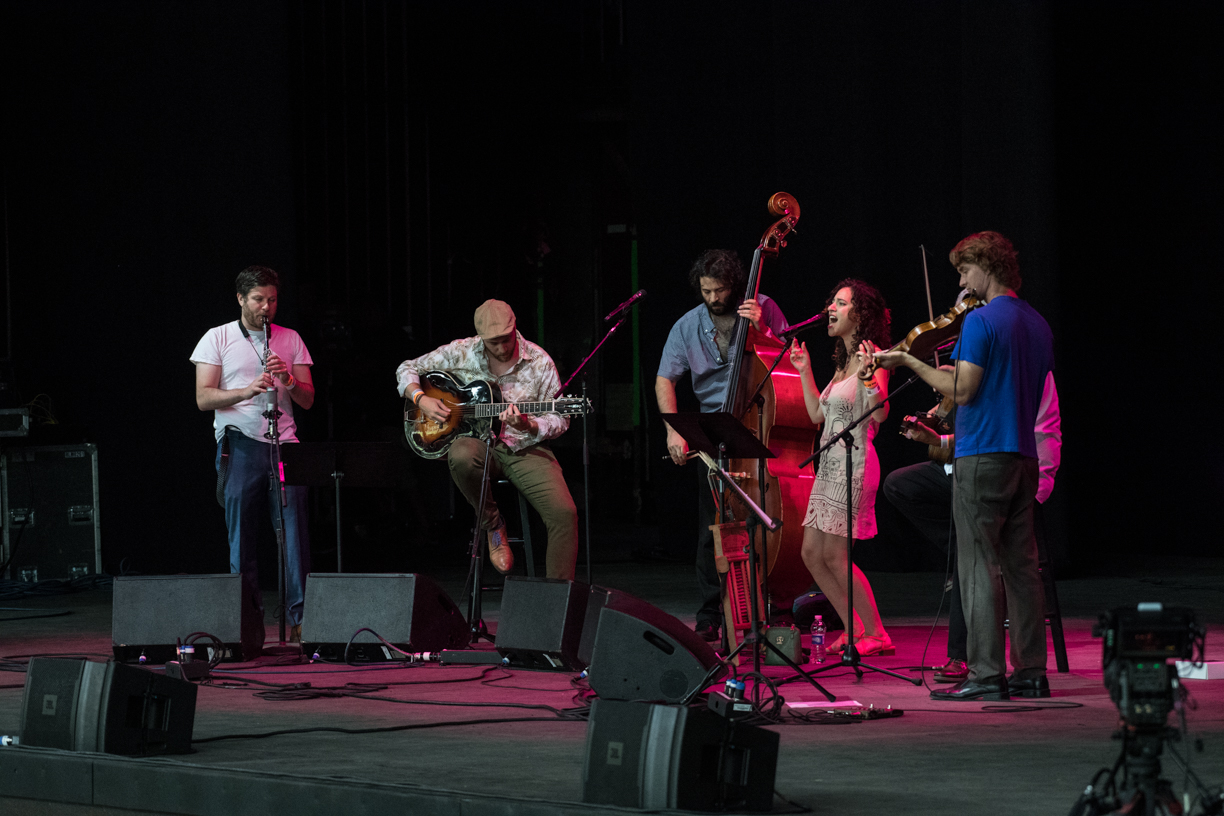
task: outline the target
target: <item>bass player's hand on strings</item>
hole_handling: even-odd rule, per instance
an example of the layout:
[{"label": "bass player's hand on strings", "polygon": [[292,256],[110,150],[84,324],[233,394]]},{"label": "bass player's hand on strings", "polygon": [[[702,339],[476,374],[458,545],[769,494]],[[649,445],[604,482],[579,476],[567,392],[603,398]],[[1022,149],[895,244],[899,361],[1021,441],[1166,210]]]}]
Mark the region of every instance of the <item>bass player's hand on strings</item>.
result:
[{"label": "bass player's hand on strings", "polygon": [[744,301],[737,309],[737,316],[748,319],[754,328],[759,332],[763,333],[766,331],[761,322],[762,312],[762,308],[759,302],[755,298],[751,298]]}]

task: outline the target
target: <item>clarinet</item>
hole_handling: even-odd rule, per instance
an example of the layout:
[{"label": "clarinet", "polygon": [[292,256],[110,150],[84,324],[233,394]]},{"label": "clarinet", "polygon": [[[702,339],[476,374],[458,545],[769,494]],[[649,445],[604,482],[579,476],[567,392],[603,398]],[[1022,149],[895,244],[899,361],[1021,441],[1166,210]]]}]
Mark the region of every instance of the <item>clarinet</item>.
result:
[{"label": "clarinet", "polygon": [[[277,406],[278,393],[274,379],[271,387],[265,393],[265,408],[264,415],[269,421],[269,429],[264,438],[274,438],[277,427],[277,418],[281,413]],[[269,373],[269,365],[271,353],[271,338],[272,326],[270,318],[265,315],[263,321],[265,336],[265,351],[263,373]]]}]

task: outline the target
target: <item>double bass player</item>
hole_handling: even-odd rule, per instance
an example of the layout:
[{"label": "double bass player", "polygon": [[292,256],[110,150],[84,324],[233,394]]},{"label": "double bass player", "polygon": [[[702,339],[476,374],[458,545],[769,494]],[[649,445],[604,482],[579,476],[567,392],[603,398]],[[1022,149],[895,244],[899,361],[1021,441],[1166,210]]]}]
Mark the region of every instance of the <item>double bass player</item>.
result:
[{"label": "double bass player", "polygon": [[[785,317],[775,302],[763,294],[754,299],[743,299],[747,278],[744,266],[735,251],[713,249],[702,252],[689,271],[689,282],[702,302],[686,313],[673,325],[664,348],[655,383],[656,398],[661,414],[676,413],[677,407],[675,383],[689,373],[702,413],[721,411],[730,373],[729,345],[737,317],[747,318],[756,330],[768,336],[780,334],[787,326]],[[696,577],[701,600],[696,616],[695,632],[708,642],[720,639],[721,609],[721,581],[715,564],[714,537],[710,527],[715,521],[716,508],[707,486],[705,472],[700,475]],[[687,461],[688,443],[677,431],[667,425],[667,446],[669,455],[676,464],[684,465]]]}]

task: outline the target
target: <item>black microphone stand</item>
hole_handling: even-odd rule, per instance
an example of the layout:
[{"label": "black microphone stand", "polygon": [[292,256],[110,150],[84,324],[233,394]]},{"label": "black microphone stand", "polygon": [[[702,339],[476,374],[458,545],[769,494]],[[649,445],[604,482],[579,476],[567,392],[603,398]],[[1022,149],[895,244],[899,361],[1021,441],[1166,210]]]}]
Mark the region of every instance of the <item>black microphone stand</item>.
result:
[{"label": "black microphone stand", "polygon": [[[818,674],[838,668],[849,667],[853,669],[857,679],[861,679],[865,669],[895,677],[917,685],[922,685],[921,679],[908,677],[896,672],[862,662],[855,643],[853,579],[853,560],[852,553],[854,540],[853,511],[853,449],[857,447],[854,443],[852,434],[855,429],[895,396],[917,381],[918,377],[914,375],[900,386],[890,391],[887,397],[847,425],[843,430],[830,437],[829,441],[801,464],[801,470],[838,442],[842,442],[846,447],[846,457],[847,589],[848,615],[844,623],[847,636],[847,645],[839,662],[813,670],[810,674]],[[797,678],[786,678],[781,684]]]},{"label": "black microphone stand", "polygon": [[[280,646],[286,645],[287,594],[286,577],[287,556],[284,517],[284,509],[287,505],[287,495],[281,456],[278,422],[278,418],[282,413],[277,406],[278,390],[274,381],[272,386],[266,394],[270,394],[263,415],[269,421],[269,431],[263,436],[270,440],[270,490],[275,492],[273,520],[277,543],[278,563],[278,590],[280,610],[278,634]],[[266,374],[271,350],[272,322],[265,319],[265,345],[264,370]]]},{"label": "black microphone stand", "polygon": [[[497,427],[498,421],[495,417],[480,438],[485,442],[486,448],[482,473],[481,493],[476,509],[476,518],[470,550],[470,564],[465,586],[468,591],[468,610],[469,644],[475,644],[482,638],[495,643],[495,638],[488,630],[482,616],[483,574],[483,557],[482,538],[487,537],[487,532],[480,527],[490,491],[490,481],[489,468],[491,460],[492,449],[497,440]],[[523,519],[524,524],[528,524],[528,519]]]},{"label": "black microphone stand", "polygon": [[[588,410],[583,412],[582,418],[583,426],[583,446],[582,450],[584,485],[584,513],[586,560],[586,583],[592,583],[591,566],[590,498],[589,447]],[[553,396],[559,398],[599,350],[621,326],[628,317],[634,300],[641,297],[636,294],[605,318],[608,321],[619,313],[621,317],[587,355]],[[587,382],[584,375],[583,382],[583,405],[589,405],[587,393]]]}]

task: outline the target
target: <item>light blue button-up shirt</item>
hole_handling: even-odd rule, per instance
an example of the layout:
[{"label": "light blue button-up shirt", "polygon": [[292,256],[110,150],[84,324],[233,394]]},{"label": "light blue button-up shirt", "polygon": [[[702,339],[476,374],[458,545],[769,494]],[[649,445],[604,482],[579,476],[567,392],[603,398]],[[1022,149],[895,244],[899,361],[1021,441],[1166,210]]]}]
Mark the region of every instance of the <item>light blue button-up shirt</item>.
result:
[{"label": "light blue button-up shirt", "polygon": [[[691,372],[694,391],[700,403],[702,412],[715,412],[721,410],[730,368],[728,361],[722,358],[716,340],[716,330],[704,301],[682,316],[673,326],[664,348],[658,372],[659,376],[675,382],[687,372]],[[761,323],[777,336],[789,326],[780,309],[772,299],[764,295],[757,295],[762,308]]]}]

